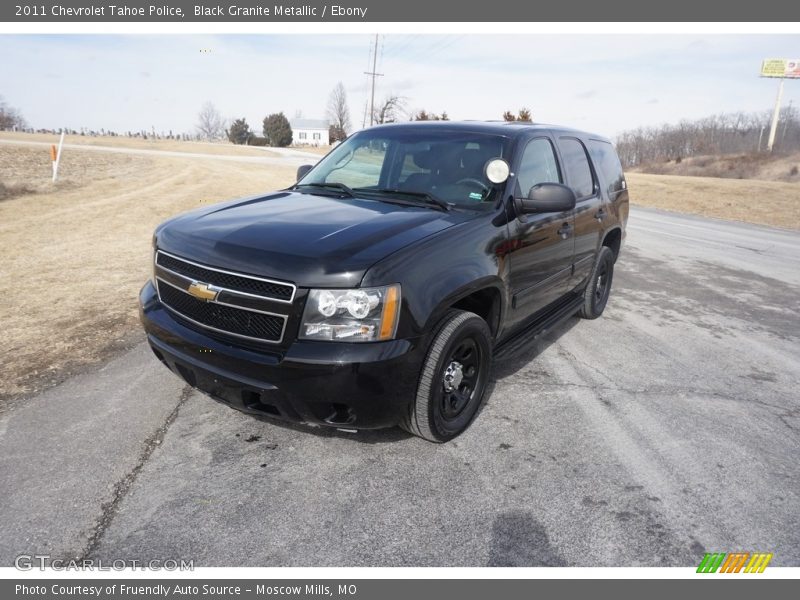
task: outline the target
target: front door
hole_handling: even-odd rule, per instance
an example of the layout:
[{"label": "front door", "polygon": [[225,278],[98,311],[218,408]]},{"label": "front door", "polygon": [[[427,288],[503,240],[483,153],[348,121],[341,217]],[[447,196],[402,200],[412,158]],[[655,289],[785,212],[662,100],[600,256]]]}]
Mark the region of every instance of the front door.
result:
[{"label": "front door", "polygon": [[[559,298],[568,291],[571,274],[574,249],[574,210],[557,213],[543,213],[519,215],[509,223],[509,285],[512,295],[512,328],[525,322],[533,315]],[[551,138],[542,136],[528,140],[519,162],[515,167],[516,175],[515,196],[525,198],[533,185],[546,182],[563,183],[563,177]]]}]

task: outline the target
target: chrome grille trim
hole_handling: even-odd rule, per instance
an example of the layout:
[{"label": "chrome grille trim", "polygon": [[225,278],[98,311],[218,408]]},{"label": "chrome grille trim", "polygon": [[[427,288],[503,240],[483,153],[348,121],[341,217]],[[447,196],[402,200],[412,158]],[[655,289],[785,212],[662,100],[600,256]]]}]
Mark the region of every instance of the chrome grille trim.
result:
[{"label": "chrome grille trim", "polygon": [[[187,288],[191,283],[199,281],[184,274],[176,272],[161,265],[156,265],[156,278],[181,290],[188,293],[187,289],[183,289],[171,282],[158,275],[159,270],[165,272],[187,284]],[[253,298],[269,302],[282,302],[273,298],[241,291],[213,284],[208,285],[220,294],[224,292],[232,295]],[[284,317],[285,315],[260,310],[239,305],[221,302],[218,299],[211,302],[227,305],[245,310],[249,310],[253,312],[260,312],[274,316],[279,316]]]},{"label": "chrome grille trim", "polygon": [[215,288],[224,289],[228,292],[236,294],[254,297],[285,304],[292,304],[296,295],[297,286],[293,283],[250,275],[209,266],[204,264],[195,262],[159,249],[155,253],[154,261],[156,269],[163,269],[173,274],[194,280],[186,275],[174,271],[158,264],[158,255],[162,254],[175,260],[189,264],[199,268],[220,273],[227,275],[258,281],[284,287],[291,288],[291,295],[289,299],[282,299],[271,296],[255,294],[212,284]]},{"label": "chrome grille trim", "polygon": [[[278,339],[274,340],[258,337],[244,335],[217,328],[198,321],[187,316],[162,300],[159,285],[155,285],[159,301],[163,306],[183,319],[203,328],[228,336],[254,341],[261,343],[278,344],[282,343],[285,333],[289,315],[285,315],[252,309],[238,305],[211,300],[209,303],[217,304],[231,308],[246,311],[263,314],[282,319],[281,333]],[[160,277],[156,276],[156,280],[182,292],[193,298],[186,290]]]}]

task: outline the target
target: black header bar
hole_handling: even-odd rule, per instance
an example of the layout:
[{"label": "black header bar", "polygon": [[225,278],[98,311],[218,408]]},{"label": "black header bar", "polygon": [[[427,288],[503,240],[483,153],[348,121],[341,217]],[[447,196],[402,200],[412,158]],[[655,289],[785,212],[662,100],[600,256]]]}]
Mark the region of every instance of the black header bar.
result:
[{"label": "black header bar", "polygon": [[32,0],[28,2],[17,0],[0,4],[0,21],[9,22],[305,22],[535,22],[596,22],[601,34],[603,22],[800,22],[800,3],[773,0],[745,3],[692,0],[671,0],[667,2],[644,2],[640,0],[576,0],[572,2],[538,2],[514,0],[494,0],[490,2],[471,0],[403,0],[396,2],[385,0],[344,0],[336,2],[313,0],[281,2],[242,0],[199,3],[193,0],[166,0],[162,1],[120,0],[103,1],[89,0]]}]

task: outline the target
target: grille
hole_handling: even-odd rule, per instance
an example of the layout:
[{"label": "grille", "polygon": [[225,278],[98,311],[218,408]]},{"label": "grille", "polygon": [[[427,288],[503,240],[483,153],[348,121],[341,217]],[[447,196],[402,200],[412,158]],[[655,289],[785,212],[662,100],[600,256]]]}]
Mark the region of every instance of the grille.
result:
[{"label": "grille", "polygon": [[282,337],[285,318],[278,316],[268,315],[199,300],[180,290],[158,280],[158,289],[161,302],[183,316],[203,325],[231,334],[273,342],[279,342]]},{"label": "grille", "polygon": [[196,280],[237,291],[245,292],[283,301],[291,301],[294,293],[294,286],[270,282],[239,275],[217,271],[184,261],[163,253],[159,251],[156,261],[158,265],[177,273]]}]

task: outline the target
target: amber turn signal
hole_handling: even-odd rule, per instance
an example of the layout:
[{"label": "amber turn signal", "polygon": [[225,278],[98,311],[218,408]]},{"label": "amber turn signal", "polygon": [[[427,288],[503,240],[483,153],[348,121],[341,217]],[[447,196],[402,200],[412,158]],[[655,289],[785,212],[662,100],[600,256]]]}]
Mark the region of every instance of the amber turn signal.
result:
[{"label": "amber turn signal", "polygon": [[384,305],[379,334],[379,340],[388,340],[393,338],[396,332],[400,309],[400,285],[393,285],[388,287],[384,301]]}]

